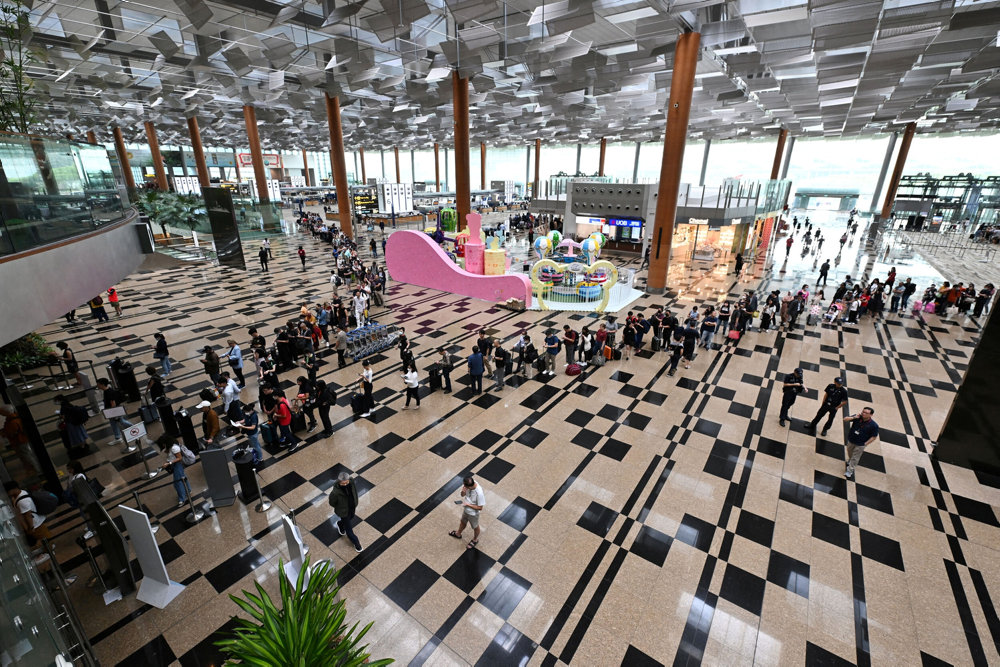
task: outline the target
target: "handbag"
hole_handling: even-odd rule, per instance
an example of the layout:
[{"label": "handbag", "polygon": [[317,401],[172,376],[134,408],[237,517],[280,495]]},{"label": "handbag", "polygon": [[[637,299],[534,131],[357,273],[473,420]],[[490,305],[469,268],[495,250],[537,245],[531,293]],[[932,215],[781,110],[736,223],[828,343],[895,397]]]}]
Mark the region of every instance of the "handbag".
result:
[{"label": "handbag", "polygon": [[730,339],[737,340],[737,342],[740,338],[740,332],[737,330],[730,330],[726,336]]}]

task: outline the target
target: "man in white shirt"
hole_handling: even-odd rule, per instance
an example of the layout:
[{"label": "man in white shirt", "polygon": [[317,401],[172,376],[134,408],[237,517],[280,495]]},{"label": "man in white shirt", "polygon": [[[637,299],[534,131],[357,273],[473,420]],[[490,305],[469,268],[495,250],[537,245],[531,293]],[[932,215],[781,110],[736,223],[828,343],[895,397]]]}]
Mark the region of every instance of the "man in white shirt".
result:
[{"label": "man in white shirt", "polygon": [[364,313],[367,306],[367,299],[364,292],[360,289],[356,291],[352,301],[358,328],[365,326],[365,320]]},{"label": "man in white shirt", "polygon": [[464,500],[454,502],[464,507],[458,530],[449,532],[450,536],[460,539],[467,524],[472,525],[474,532],[473,540],[466,545],[467,549],[475,548],[478,543],[480,532],[479,520],[480,514],[485,505],[485,495],[482,489],[470,475],[463,479],[463,487],[460,493]]},{"label": "man in white shirt", "polygon": [[23,530],[33,540],[48,539],[52,536],[44,525],[46,517],[38,513],[35,503],[27,491],[22,490],[16,480],[4,483],[4,488],[16,510]]}]

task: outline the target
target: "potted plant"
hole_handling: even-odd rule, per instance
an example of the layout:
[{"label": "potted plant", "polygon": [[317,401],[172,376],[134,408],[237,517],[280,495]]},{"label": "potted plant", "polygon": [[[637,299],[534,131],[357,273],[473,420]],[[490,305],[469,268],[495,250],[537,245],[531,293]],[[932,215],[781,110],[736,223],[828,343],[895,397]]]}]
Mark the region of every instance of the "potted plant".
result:
[{"label": "potted plant", "polygon": [[366,645],[360,645],[361,640],[371,627],[371,622],[358,631],[358,623],[347,628],[345,601],[336,599],[340,588],[337,582],[339,571],[328,561],[321,561],[312,569],[308,557],[300,571],[293,589],[279,564],[280,609],[275,604],[262,586],[255,581],[257,595],[243,590],[244,599],[233,595],[229,596],[252,620],[235,617],[236,625],[231,637],[214,643],[227,655],[227,664],[264,665],[271,667],[354,667],[362,665],[377,667],[393,663],[391,659],[370,660]]},{"label": "potted plant", "polygon": [[28,12],[23,0],[9,0],[0,4],[0,78],[4,83],[0,87],[0,131],[27,134],[35,119],[35,107],[38,101],[38,97],[30,92],[34,82],[27,74],[28,68],[40,61],[39,55],[24,43],[24,37],[31,34]]}]

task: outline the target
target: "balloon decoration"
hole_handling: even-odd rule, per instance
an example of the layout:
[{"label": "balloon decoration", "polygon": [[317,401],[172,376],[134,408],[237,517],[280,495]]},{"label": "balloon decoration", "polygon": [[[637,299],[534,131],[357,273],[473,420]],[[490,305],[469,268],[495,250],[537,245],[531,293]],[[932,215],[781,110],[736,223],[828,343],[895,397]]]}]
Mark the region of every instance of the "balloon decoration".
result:
[{"label": "balloon decoration", "polygon": [[558,247],[558,246],[562,239],[562,236],[560,232],[556,230],[553,230],[548,233],[547,237],[551,242],[552,248]]},{"label": "balloon decoration", "polygon": [[605,235],[601,232],[593,232],[588,238],[594,239],[598,245],[598,253],[605,244],[607,240]]},{"label": "balloon decoration", "polygon": [[582,242],[580,247],[581,253],[585,256],[587,264],[591,264],[596,258],[601,247],[593,237],[589,237]]},{"label": "balloon decoration", "polygon": [[534,249],[540,260],[543,259],[552,252],[553,244],[549,237],[537,237],[534,242]]}]

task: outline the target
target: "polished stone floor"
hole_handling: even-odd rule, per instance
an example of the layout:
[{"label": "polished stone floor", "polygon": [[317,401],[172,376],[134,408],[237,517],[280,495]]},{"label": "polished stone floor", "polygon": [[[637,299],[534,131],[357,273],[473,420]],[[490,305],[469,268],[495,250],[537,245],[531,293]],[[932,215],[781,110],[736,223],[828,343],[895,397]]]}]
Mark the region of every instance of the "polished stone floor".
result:
[{"label": "polished stone floor", "polygon": [[[668,378],[665,354],[649,352],[571,377],[509,378],[503,391],[473,396],[464,373],[455,372],[456,393],[431,392],[423,381],[421,410],[404,412],[399,360],[394,352],[374,357],[376,412],[371,419],[353,418],[348,403],[358,364],[339,371],[325,350],[320,375],[339,390],[332,438],[313,433],[295,454],[270,449],[260,474],[273,507],[265,514],[237,502],[190,526],[167,479],[142,480],[138,456],[120,454],[92,419],[100,451],[86,459],[88,469],[109,487],[104,503],[111,514],[136,491],[162,527],[157,534],[170,577],[188,587],[163,611],[138,602],[133,595],[105,607],[98,588],[86,587],[89,565],[72,540],[82,532],[77,514],[65,509],[53,518],[60,561],[81,578],[72,589],[79,613],[103,665],[220,665],[213,643],[238,609],[227,596],[258,582],[274,593],[286,549],[280,521],[291,509],[314,558],[328,558],[340,567],[350,618],[375,622],[368,637],[373,655],[412,665],[901,664],[995,664],[1000,662],[1000,623],[993,600],[1000,598],[1000,484],[939,462],[928,456],[982,327],[975,318],[926,315],[749,334],[738,342],[723,340],[698,355],[690,369]],[[197,360],[201,346],[247,339],[248,324],[265,330],[329,294],[324,249],[308,237],[277,241],[271,275],[196,265],[136,274],[119,285],[126,316],[102,325],[53,323],[41,331],[51,340],[69,340],[79,357],[102,365],[117,355],[141,366],[152,362],[152,332],[163,331],[176,361],[170,396],[176,405],[193,406],[206,379]],[[422,372],[440,346],[465,357],[479,329],[493,329],[507,342],[526,329],[538,341],[546,327],[595,325],[600,318],[577,313],[513,313],[476,300],[394,283],[385,309],[375,319],[407,328]],[[800,233],[787,259],[782,236],[772,260],[749,265],[738,282],[728,265],[674,265],[667,297],[646,296],[634,305],[645,310],[666,302],[678,311],[736,296],[744,289],[790,289],[812,281],[825,255],[803,254]],[[871,404],[882,432],[851,481],[843,477],[845,432],[840,425],[819,438],[801,429],[818,407],[817,394],[838,374],[847,379],[850,413]],[[830,283],[847,274],[883,275],[891,262],[922,286],[943,276],[920,257],[860,249],[855,237],[839,256]],[[366,550],[358,555],[332,524],[325,494],[343,469],[357,476],[361,494],[356,530]],[[446,535],[457,525],[460,478],[474,472],[486,493],[482,540],[474,551]],[[778,425],[781,378],[800,365],[808,390],[793,407],[791,428]],[[826,233],[831,258],[846,218],[811,212]],[[45,392],[36,395],[42,430],[57,442]],[[204,477],[198,463],[187,472],[203,504]],[[302,242],[309,252],[309,270],[303,273],[292,250]],[[251,380],[242,398],[256,400],[256,380]],[[960,263],[946,277],[962,281]]]}]

